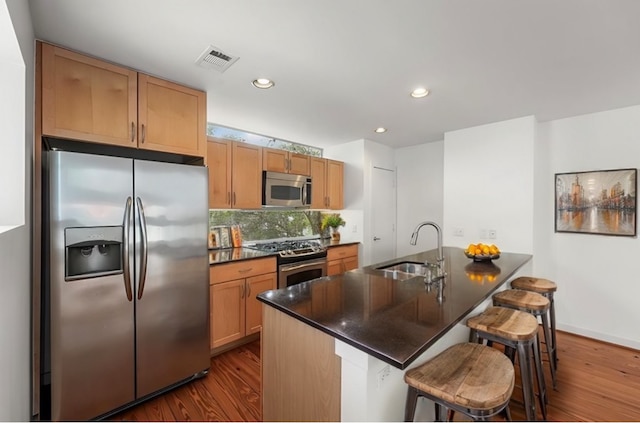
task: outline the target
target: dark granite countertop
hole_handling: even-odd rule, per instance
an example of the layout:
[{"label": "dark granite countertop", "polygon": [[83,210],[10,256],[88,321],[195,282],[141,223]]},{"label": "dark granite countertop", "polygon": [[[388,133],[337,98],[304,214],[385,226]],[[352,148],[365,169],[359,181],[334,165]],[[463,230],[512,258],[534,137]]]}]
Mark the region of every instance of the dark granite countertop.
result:
[{"label": "dark granite countertop", "polygon": [[277,253],[267,252],[257,250],[248,248],[231,248],[229,249],[223,249],[209,250],[209,264],[213,265],[225,263],[259,258],[273,256],[277,255]]},{"label": "dark granite countertop", "polygon": [[444,298],[439,302],[437,284],[428,290],[422,276],[404,280],[391,279],[375,268],[402,261],[423,262],[427,259],[435,264],[436,250],[407,256],[333,276],[320,278],[283,289],[264,292],[257,297],[260,301],[351,345],[400,369],[404,369],[414,360],[502,285],[522,266],[532,258],[530,254],[502,253],[500,258],[490,262],[474,262],[466,257],[460,248],[444,247],[447,276],[442,293]]}]

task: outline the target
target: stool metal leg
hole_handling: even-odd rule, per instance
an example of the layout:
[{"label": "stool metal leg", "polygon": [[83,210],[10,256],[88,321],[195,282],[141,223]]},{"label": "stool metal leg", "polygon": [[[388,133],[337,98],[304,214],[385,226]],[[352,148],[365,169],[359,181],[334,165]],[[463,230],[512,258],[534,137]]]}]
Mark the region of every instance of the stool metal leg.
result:
[{"label": "stool metal leg", "polygon": [[523,388],[523,396],[527,420],[532,421],[536,421],[535,404],[535,399],[532,388],[532,373],[531,362],[529,359],[529,345],[522,343],[518,343],[517,347],[518,353],[518,359],[520,367],[522,390]]},{"label": "stool metal leg", "polygon": [[554,299],[552,292],[549,298],[550,300],[550,314],[551,334],[553,345],[553,356],[554,364],[557,371],[557,360],[558,362],[557,353],[556,330],[556,323],[555,314]]},{"label": "stool metal leg", "polygon": [[546,405],[548,401],[546,391],[546,386],[544,378],[540,350],[540,344],[538,336],[536,334],[536,339],[532,346],[534,355],[534,361],[536,369],[536,374],[540,407],[543,418],[543,420],[547,420],[547,414]]},{"label": "stool metal leg", "polygon": [[415,387],[410,386],[408,387],[407,398],[405,407],[405,411],[404,422],[413,422],[418,398],[418,391]]},{"label": "stool metal leg", "polygon": [[549,361],[553,385],[553,389],[556,390],[557,388],[556,369],[553,356],[554,356],[551,344],[553,342],[552,340],[547,313],[543,313],[541,316],[542,320],[547,353]]}]

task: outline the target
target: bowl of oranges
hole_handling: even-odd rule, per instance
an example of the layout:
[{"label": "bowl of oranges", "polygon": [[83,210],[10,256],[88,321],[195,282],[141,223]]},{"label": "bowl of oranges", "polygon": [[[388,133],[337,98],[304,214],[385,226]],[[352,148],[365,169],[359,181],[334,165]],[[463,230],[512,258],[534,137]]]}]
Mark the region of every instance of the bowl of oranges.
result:
[{"label": "bowl of oranges", "polygon": [[489,261],[500,258],[500,251],[498,247],[493,244],[489,245],[481,243],[471,244],[464,250],[465,255],[470,258],[477,262]]}]

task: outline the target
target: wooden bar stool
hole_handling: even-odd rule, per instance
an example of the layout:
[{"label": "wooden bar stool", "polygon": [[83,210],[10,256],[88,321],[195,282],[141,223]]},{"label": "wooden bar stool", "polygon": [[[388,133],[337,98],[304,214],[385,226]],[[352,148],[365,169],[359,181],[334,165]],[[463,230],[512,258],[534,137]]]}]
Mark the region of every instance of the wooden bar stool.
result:
[{"label": "wooden bar stool", "polygon": [[405,421],[413,421],[419,395],[435,402],[436,421],[442,421],[446,413],[443,408],[460,412],[475,420],[484,420],[506,409],[508,420],[511,420],[508,405],[514,386],[515,377],[513,365],[507,357],[497,350],[477,343],[460,343],[452,346],[422,365],[407,371],[404,377],[405,382],[409,385],[405,410]]},{"label": "wooden bar stool", "polygon": [[[475,343],[483,339],[499,343],[513,350],[517,351],[521,377],[521,384],[527,420],[531,421],[536,420],[535,393],[534,394],[531,360],[532,351],[536,375],[541,412],[544,420],[546,420],[546,387],[544,381],[538,335],[538,321],[532,314],[514,309],[501,307],[490,307],[481,314],[468,319],[466,324],[471,330],[470,340]],[[513,354],[508,354],[513,362],[515,358]]]},{"label": "wooden bar stool", "polygon": [[[551,336],[548,316],[550,307],[550,301],[542,295],[534,292],[517,289],[509,289],[497,293],[493,295],[493,305],[516,309],[522,311],[528,312],[537,317],[541,317],[545,342],[547,346],[551,345]],[[557,389],[556,369],[551,348],[547,348],[546,351],[549,361],[552,379],[553,389]]]},{"label": "wooden bar stool", "polygon": [[551,350],[553,355],[554,365],[557,371],[557,364],[558,360],[557,355],[556,332],[555,307],[554,304],[554,294],[557,290],[557,284],[554,282],[547,279],[538,278],[528,276],[518,277],[511,282],[511,287],[515,289],[520,289],[538,293],[546,297],[550,302],[549,316],[551,331],[551,335],[552,345],[547,345],[547,348],[551,348]]}]

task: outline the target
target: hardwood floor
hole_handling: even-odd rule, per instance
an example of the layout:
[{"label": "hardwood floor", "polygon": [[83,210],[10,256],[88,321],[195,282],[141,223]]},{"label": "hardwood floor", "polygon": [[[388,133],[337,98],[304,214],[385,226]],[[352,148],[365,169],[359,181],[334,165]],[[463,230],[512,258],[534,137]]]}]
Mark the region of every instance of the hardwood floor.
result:
[{"label": "hardwood floor", "polygon": [[[548,382],[548,421],[640,421],[640,351],[625,348],[558,331],[558,388],[555,392],[551,387],[547,363],[545,369]],[[211,358],[211,369],[208,376],[176,389],[140,405],[114,416],[112,420],[131,421],[261,421],[260,396],[260,351],[259,340]],[[513,420],[524,420],[524,410],[521,404],[514,402],[511,406]],[[514,399],[522,398],[517,386],[514,392]]]}]

